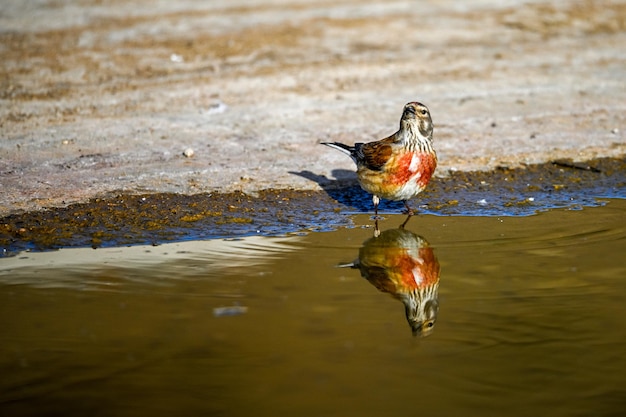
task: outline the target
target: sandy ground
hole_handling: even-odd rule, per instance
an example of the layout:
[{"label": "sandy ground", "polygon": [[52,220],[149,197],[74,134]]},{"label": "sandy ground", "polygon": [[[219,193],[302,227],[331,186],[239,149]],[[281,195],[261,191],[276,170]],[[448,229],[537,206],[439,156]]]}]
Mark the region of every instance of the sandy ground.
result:
[{"label": "sandy ground", "polygon": [[[320,184],[305,177],[319,176],[331,179],[347,175],[353,164],[346,156],[318,144],[322,141],[369,141],[389,135],[397,128],[402,106],[415,99],[429,105],[435,124],[435,144],[440,158],[439,177],[453,170],[491,169],[499,165],[516,166],[566,157],[578,160],[626,154],[626,3],[617,1],[471,1],[391,1],[233,0],[229,1],[109,0],[4,0],[0,9],[0,214],[60,206],[113,192],[157,192],[254,191],[270,188],[319,189]],[[189,148],[193,156],[182,155]]]}]

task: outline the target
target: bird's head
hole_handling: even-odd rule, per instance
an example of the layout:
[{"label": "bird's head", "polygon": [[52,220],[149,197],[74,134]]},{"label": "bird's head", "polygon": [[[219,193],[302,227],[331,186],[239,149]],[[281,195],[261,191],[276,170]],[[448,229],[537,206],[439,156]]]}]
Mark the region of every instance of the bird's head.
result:
[{"label": "bird's head", "polygon": [[432,140],[433,129],[433,125],[429,109],[424,104],[417,102],[410,102],[405,105],[400,123],[400,129],[414,131],[417,127],[417,132],[421,137]]},{"label": "bird's head", "polygon": [[[437,295],[438,285],[428,288],[422,289],[413,293],[414,297],[410,297],[405,302],[405,311],[407,320],[412,330],[413,336],[418,336],[425,337],[432,333],[437,317],[439,306]],[[426,299],[419,299],[425,295],[429,298]],[[421,295],[415,294],[420,291]]]}]

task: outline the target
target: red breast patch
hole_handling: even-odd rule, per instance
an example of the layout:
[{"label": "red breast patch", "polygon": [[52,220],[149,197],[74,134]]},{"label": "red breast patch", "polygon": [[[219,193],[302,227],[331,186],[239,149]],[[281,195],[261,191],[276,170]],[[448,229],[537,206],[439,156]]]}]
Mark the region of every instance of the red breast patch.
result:
[{"label": "red breast patch", "polygon": [[436,160],[433,154],[427,153],[414,153],[407,153],[396,159],[396,168],[389,171],[391,182],[397,185],[401,185],[407,183],[412,177],[419,176],[418,184],[424,187],[427,185],[435,170],[436,166]]}]

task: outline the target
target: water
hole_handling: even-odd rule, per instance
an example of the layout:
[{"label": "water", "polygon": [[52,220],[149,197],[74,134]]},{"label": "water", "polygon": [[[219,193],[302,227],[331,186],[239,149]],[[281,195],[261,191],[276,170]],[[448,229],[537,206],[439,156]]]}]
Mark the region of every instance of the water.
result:
[{"label": "water", "polygon": [[405,217],[388,215],[381,225],[382,235],[374,240],[369,216],[354,216],[355,227],[329,232],[103,249],[66,249],[54,252],[27,253],[0,261],[0,415],[99,415],[132,416],[157,415],[223,415],[378,416],[382,415],[477,416],[617,416],[626,413],[626,320],[626,262],[626,200],[611,200],[606,206],[573,210],[558,209],[527,217],[448,217],[424,215],[411,219],[404,231],[397,229]]}]

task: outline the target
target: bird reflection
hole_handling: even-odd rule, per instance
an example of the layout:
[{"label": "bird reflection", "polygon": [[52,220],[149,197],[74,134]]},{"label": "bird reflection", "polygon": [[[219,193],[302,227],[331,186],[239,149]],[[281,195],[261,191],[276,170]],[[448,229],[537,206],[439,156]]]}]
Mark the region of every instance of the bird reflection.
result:
[{"label": "bird reflection", "polygon": [[438,314],[438,291],[440,271],[440,266],[433,250],[425,239],[404,228],[405,222],[399,228],[387,230],[381,233],[378,229],[374,237],[366,240],[360,250],[358,259],[351,264],[345,265],[360,270],[362,276],[379,290],[390,294],[404,304],[406,317],[414,336],[428,336],[432,331]]}]

